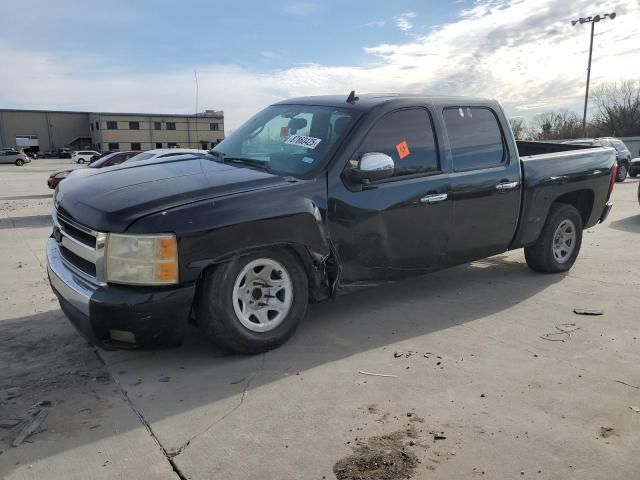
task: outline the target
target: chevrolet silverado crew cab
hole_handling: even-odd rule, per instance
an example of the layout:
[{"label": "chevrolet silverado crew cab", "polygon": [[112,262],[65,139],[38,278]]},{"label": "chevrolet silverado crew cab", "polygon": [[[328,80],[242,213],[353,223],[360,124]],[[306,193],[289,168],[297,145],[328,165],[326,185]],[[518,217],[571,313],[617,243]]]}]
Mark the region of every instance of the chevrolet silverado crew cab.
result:
[{"label": "chevrolet silverado crew cab", "polygon": [[524,247],[526,262],[536,272],[562,272],[571,268],[580,252],[583,230],[603,221],[612,207],[609,201],[615,177],[615,151],[611,148],[515,141],[501,106],[494,100],[408,96],[356,96],[353,92],[348,96],[307,97],[279,102],[258,113],[208,153],[128,163],[61,182],[54,195],[53,232],[47,243],[48,278],[64,312],[88,341],[108,349],[180,344],[189,322],[198,326],[213,342],[237,352],[256,353],[277,347],[290,337],[305,314],[307,304],[350,291],[429,272]]}]

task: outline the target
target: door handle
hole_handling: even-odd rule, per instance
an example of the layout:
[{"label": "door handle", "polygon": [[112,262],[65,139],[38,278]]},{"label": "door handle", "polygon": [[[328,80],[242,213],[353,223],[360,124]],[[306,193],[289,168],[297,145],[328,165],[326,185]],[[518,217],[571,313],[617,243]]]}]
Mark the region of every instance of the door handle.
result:
[{"label": "door handle", "polygon": [[499,191],[504,191],[514,189],[519,185],[519,182],[515,181],[516,182],[503,182],[496,185],[496,189]]},{"label": "door handle", "polygon": [[448,196],[447,192],[442,194],[433,194],[425,196],[420,199],[420,202],[428,204],[433,204],[447,200]]}]

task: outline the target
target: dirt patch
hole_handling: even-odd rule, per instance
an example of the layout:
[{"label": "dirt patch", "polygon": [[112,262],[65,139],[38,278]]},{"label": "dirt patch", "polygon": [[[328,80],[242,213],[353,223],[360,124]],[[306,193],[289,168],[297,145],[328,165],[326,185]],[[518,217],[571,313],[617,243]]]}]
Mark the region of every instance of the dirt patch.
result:
[{"label": "dirt patch", "polygon": [[415,432],[411,427],[410,429],[394,432],[386,435],[373,437],[365,441],[359,441],[355,447],[353,453],[336,463],[333,470],[338,480],[395,480],[411,478],[419,462],[418,458],[409,448],[408,438],[415,436]]},{"label": "dirt patch", "polygon": [[612,436],[617,436],[617,434],[614,428],[612,427],[601,427],[600,432],[600,436],[603,438],[608,438]]}]

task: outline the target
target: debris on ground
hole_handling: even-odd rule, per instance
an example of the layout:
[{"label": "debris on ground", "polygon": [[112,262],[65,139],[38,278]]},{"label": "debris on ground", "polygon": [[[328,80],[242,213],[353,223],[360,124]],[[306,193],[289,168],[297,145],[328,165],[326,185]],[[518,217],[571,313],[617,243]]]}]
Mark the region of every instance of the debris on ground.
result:
[{"label": "debris on ground", "polygon": [[[563,323],[555,326],[556,332],[546,333],[540,336],[540,338],[546,340],[551,341],[555,341],[564,342],[570,339],[570,334],[580,329],[575,323]],[[563,336],[563,338],[555,338],[559,336]]]},{"label": "debris on ground", "polygon": [[577,308],[572,311],[576,314],[579,315],[595,316],[599,316],[604,314],[604,312],[600,310],[588,309],[581,309]]},{"label": "debris on ground", "polygon": [[609,438],[610,436],[617,435],[616,430],[612,427],[601,427],[600,432],[600,436],[603,438]]},{"label": "debris on ground", "polygon": [[42,409],[29,421],[25,425],[20,431],[12,443],[12,447],[17,447],[27,439],[27,438],[38,430],[46,418],[49,411],[46,409]]},{"label": "debris on ground", "polygon": [[366,441],[358,441],[352,454],[340,460],[334,465],[333,472],[338,480],[397,480],[411,478],[419,462],[418,458],[412,451],[408,450],[404,441],[408,433],[404,430],[381,436],[372,437]]},{"label": "debris on ground", "polygon": [[21,420],[13,419],[8,419],[6,420],[0,420],[0,428],[12,428],[21,423]]},{"label": "debris on ground", "polygon": [[160,382],[166,383],[171,381],[171,377],[169,376],[162,376],[157,380]]},{"label": "debris on ground", "polygon": [[429,432],[433,435],[433,439],[434,441],[441,440],[446,440],[447,437],[444,434],[444,432]]},{"label": "debris on ground", "polygon": [[640,386],[633,385],[621,380],[618,379],[614,380],[618,383],[622,384],[629,387],[637,389],[640,389]]},{"label": "debris on ground", "polygon": [[360,374],[372,376],[387,377],[395,378],[398,376],[396,375],[390,374],[386,374],[376,373],[364,371],[359,371]]},{"label": "debris on ground", "polygon": [[629,406],[629,408],[633,411],[637,413],[640,413],[640,407],[633,406]]}]

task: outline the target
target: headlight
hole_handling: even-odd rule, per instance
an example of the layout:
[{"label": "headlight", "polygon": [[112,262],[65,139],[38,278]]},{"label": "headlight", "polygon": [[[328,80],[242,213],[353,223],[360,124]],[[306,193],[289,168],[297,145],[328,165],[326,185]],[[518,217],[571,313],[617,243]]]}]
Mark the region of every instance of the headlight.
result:
[{"label": "headlight", "polygon": [[161,285],[178,283],[178,262],[176,237],[172,234],[148,235],[132,235],[108,234],[106,246],[106,274],[108,282],[136,285]]}]

